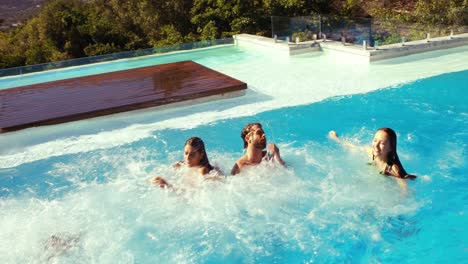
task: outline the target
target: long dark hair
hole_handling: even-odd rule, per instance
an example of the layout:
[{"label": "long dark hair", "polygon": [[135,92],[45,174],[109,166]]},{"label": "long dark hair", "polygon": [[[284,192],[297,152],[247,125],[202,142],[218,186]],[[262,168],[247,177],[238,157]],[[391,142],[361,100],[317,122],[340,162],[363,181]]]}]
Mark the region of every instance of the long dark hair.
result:
[{"label": "long dark hair", "polygon": [[[385,132],[388,136],[391,150],[388,154],[387,159],[387,166],[383,173],[386,175],[390,175],[401,178],[406,178],[413,179],[417,176],[408,174],[403,167],[399,159],[397,152],[397,136],[394,130],[390,128],[381,128],[376,131],[381,131]],[[398,175],[394,175],[393,170],[391,170],[391,169],[394,164],[398,167],[397,174]],[[372,156],[373,160],[375,159],[374,155]]]},{"label": "long dark hair", "polygon": [[208,171],[210,171],[214,168],[209,162],[205,147],[205,145],[202,139],[198,137],[193,137],[191,138],[190,138],[185,142],[184,146],[190,145],[191,147],[195,148],[195,150],[203,154],[203,156],[201,160],[200,161],[200,165],[201,167],[205,167]]}]

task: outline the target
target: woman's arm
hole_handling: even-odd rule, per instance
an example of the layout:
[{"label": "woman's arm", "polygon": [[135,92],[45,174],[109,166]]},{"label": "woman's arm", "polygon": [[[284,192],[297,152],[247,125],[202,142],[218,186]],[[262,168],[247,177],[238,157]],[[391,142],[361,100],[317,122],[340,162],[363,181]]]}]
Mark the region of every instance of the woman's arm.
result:
[{"label": "woman's arm", "polygon": [[334,141],[343,145],[347,147],[353,148],[357,148],[358,146],[348,141],[343,140],[337,136],[339,135],[334,131],[333,130],[328,133],[330,139],[334,140]]},{"label": "woman's arm", "polygon": [[401,168],[397,165],[395,164],[391,166],[391,176],[393,176],[402,190],[402,194],[404,199],[407,195],[408,191],[408,186],[407,182],[404,178],[405,175],[402,175],[402,173]]},{"label": "woman's arm", "polygon": [[159,177],[155,177],[152,182],[154,183],[152,184],[159,185],[159,187],[164,188],[172,188],[173,186],[167,182],[164,178],[157,176]]},{"label": "woman's arm", "polygon": [[397,182],[397,183],[401,189],[402,191],[402,198],[406,198],[406,197],[408,193],[408,186],[406,180],[401,178],[394,177],[394,178]]},{"label": "woman's arm", "polygon": [[328,134],[329,138],[342,145],[349,148],[354,149],[361,149],[367,153],[371,158],[372,155],[372,149],[369,147],[365,147],[356,145],[351,142],[339,138],[338,134],[333,130],[331,130]]}]

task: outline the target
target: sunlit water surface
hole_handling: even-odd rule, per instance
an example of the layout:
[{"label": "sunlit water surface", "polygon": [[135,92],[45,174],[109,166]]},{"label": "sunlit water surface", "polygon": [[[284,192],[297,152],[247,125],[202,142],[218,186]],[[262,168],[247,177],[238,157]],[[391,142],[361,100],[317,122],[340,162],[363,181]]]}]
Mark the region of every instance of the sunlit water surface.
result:
[{"label": "sunlit water surface", "polygon": [[[121,129],[129,140],[102,144],[97,136],[75,135],[17,149],[3,150],[0,173],[0,262],[7,263],[310,263],[381,263],[398,262],[425,263],[432,262],[459,263],[467,260],[467,177],[468,107],[466,103],[468,71],[459,71],[416,81],[394,87],[358,94],[332,97],[319,102],[265,110],[257,109],[251,114],[244,114],[186,125],[161,127],[148,121],[143,127],[128,131],[124,128],[102,132],[117,141]],[[211,162],[227,174],[237,158],[242,155],[241,128],[249,122],[262,122],[269,140],[278,144],[287,167],[267,163],[249,169],[234,177],[228,176],[218,182],[205,182],[180,194],[157,188],[149,182],[155,176],[162,175],[175,184],[180,183],[183,172],[172,169],[171,164],[182,158],[183,144],[188,137],[198,136],[204,139]],[[400,158],[407,171],[417,175],[418,179],[409,182],[409,194],[405,198],[394,180],[380,175],[370,166],[364,153],[344,148],[327,138],[327,132],[333,128],[344,138],[360,145],[369,144],[376,129],[387,126],[397,130]],[[66,245],[50,246],[52,234],[66,241]]]}]

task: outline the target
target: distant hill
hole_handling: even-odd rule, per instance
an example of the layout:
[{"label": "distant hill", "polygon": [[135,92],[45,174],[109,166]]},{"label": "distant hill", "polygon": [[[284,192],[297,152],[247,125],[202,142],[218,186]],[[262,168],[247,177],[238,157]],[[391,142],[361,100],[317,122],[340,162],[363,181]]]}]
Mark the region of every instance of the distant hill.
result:
[{"label": "distant hill", "polygon": [[0,25],[0,30],[5,30],[12,27],[14,24],[23,23],[34,16],[39,12],[45,1],[46,0],[0,0],[0,21],[4,21]]}]

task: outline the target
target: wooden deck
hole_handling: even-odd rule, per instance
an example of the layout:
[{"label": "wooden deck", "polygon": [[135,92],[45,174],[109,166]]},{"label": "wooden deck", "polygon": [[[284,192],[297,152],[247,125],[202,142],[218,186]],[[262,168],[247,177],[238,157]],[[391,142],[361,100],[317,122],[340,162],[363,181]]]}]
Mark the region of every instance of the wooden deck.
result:
[{"label": "wooden deck", "polygon": [[88,76],[0,90],[0,133],[38,126],[55,124],[106,115],[122,112],[157,106],[216,95],[221,95],[246,89],[246,83],[240,81],[191,61],[173,63]]}]

